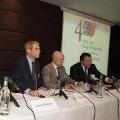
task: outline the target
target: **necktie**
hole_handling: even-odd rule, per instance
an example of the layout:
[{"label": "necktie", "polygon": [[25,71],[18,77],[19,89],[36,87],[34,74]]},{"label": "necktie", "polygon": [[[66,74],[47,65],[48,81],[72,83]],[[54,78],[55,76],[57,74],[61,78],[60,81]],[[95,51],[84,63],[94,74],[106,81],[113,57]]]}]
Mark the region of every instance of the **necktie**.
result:
[{"label": "necktie", "polygon": [[85,76],[85,82],[88,82],[88,78],[87,69],[86,67],[84,72]]},{"label": "necktie", "polygon": [[61,76],[60,75],[59,67],[56,67],[58,75],[57,73],[57,79],[59,80]]},{"label": "necktie", "polygon": [[34,81],[34,89],[37,90],[37,82],[35,70],[35,62],[32,62],[32,77]]}]

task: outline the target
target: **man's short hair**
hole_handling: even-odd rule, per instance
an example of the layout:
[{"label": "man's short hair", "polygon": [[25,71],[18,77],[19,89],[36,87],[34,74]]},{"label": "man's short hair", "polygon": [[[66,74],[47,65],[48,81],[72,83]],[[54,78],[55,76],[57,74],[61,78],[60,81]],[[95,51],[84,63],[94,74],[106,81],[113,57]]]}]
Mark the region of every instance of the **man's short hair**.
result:
[{"label": "man's short hair", "polygon": [[91,54],[87,53],[82,53],[80,57],[80,61],[83,61],[85,57],[91,57]]},{"label": "man's short hair", "polygon": [[32,49],[34,43],[35,44],[39,44],[37,45],[41,44],[37,41],[29,41],[25,43],[25,51],[27,54],[27,49]]}]

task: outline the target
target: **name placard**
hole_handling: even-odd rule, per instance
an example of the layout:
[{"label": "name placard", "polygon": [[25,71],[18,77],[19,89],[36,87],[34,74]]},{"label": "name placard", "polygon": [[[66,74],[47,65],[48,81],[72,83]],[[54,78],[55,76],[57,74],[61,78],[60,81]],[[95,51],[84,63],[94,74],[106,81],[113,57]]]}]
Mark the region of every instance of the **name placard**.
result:
[{"label": "name placard", "polygon": [[89,101],[82,95],[83,94],[87,97],[89,96],[85,93],[79,94],[81,93],[73,93],[73,97],[74,96],[76,101],[79,102]]},{"label": "name placard", "polygon": [[35,100],[29,101],[30,105],[31,105],[34,112],[37,113],[41,111],[52,109],[54,109],[58,107],[54,99],[55,98],[42,98],[38,100]]}]

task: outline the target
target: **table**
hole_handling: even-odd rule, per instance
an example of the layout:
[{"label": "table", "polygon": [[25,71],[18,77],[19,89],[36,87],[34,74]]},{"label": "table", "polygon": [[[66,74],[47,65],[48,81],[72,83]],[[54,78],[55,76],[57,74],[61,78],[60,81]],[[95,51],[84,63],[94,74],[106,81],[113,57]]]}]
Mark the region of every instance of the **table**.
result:
[{"label": "table", "polygon": [[[66,94],[71,97],[67,100],[63,97],[55,96],[54,98],[58,106],[58,108],[51,110],[42,111],[42,112],[36,114],[36,119],[39,120],[93,120],[94,111],[93,106],[86,98],[81,98],[79,102],[76,102],[76,100],[70,96],[74,95],[73,94],[71,91],[71,95],[68,91]],[[105,92],[105,93],[103,96],[103,98],[97,98],[95,94],[94,93],[90,94],[87,94],[87,98],[88,96],[90,100],[92,100],[95,105],[96,109],[95,120],[118,120],[117,110],[118,104],[116,98],[110,94]],[[17,100],[20,105],[20,108],[17,108],[12,102],[10,105],[10,114],[7,116],[0,116],[0,120],[34,120],[33,114],[32,113],[26,106],[21,94],[17,93],[13,95]],[[25,95],[27,101],[32,100],[41,99],[37,97],[28,96],[30,95]],[[109,92],[111,92],[120,99],[120,92],[119,94],[116,90],[112,90]],[[44,97],[43,99],[45,99]]]}]

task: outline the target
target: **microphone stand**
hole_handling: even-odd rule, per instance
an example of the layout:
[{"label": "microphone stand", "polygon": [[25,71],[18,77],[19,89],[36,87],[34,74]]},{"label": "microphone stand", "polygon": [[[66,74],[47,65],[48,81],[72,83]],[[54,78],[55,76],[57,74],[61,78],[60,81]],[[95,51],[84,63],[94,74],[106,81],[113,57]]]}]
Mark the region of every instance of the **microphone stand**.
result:
[{"label": "microphone stand", "polygon": [[60,87],[59,94],[58,94],[60,97],[63,96],[66,98],[64,99],[68,99],[67,95],[64,93],[62,89],[65,85],[65,81],[61,81],[58,79],[61,79],[57,77],[57,79],[59,83]]},{"label": "microphone stand", "polygon": [[[20,92],[21,93],[20,89],[18,88],[16,84],[12,81],[13,80],[9,78],[8,82],[10,86],[9,85],[10,88],[8,89],[14,88],[14,92]],[[14,103],[16,107],[20,107],[20,106],[17,101],[13,96],[11,92],[13,90],[10,90],[10,102],[13,102]]]},{"label": "microphone stand", "polygon": [[95,84],[91,84],[89,92],[93,92],[96,93],[98,92],[94,89],[93,89],[92,85],[93,85]]},{"label": "microphone stand", "polygon": [[68,99],[67,95],[61,90],[63,89],[60,89],[59,92],[60,98],[62,95],[66,98],[64,99]]},{"label": "microphone stand", "polygon": [[17,106],[15,107],[20,107],[20,106],[16,100],[12,95],[10,91],[10,102],[12,102]]},{"label": "microphone stand", "polygon": [[90,90],[85,91],[89,93],[92,92],[96,93],[98,92],[94,89],[93,89],[92,85],[96,85],[98,81],[95,80],[89,76],[89,80],[87,80],[91,82],[87,84],[90,84]]},{"label": "microphone stand", "polygon": [[90,89],[85,91],[85,93],[91,93],[92,92],[96,93],[98,92],[94,89],[93,89],[92,85],[95,85],[91,83],[90,85]]}]

